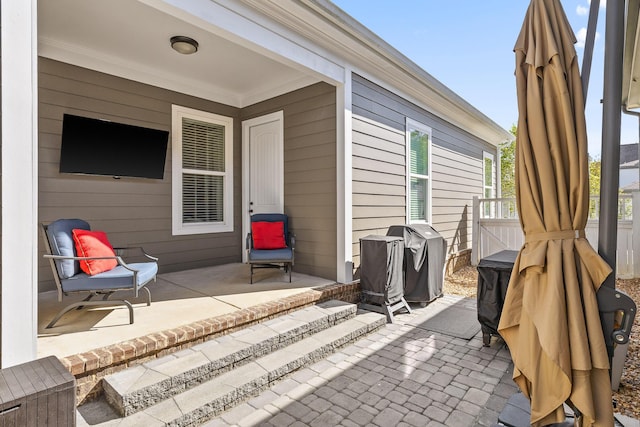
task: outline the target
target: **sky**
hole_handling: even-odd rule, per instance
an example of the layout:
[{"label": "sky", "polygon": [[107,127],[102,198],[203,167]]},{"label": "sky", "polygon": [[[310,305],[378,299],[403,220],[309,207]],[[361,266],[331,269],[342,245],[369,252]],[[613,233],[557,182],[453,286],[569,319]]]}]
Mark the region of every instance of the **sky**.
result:
[{"label": "sky", "polygon": [[[512,50],[522,25],[529,2],[528,0],[332,0],[336,5],[372,31],[502,127],[509,130],[518,120],[515,80],[515,55]],[[602,93],[606,0],[600,0],[600,10],[585,112],[590,156],[598,159],[601,151]],[[581,68],[589,11],[589,0],[561,0],[562,5],[578,41],[576,48]],[[638,143],[638,118],[622,114],[621,144]]]}]

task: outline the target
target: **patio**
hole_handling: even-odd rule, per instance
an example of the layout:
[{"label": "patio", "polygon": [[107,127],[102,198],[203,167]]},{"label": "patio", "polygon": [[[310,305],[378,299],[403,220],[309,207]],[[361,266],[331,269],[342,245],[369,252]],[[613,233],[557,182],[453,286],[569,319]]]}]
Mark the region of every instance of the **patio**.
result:
[{"label": "patio", "polygon": [[44,328],[57,312],[73,300],[65,298],[64,304],[57,302],[57,293],[53,291],[39,294],[37,353],[38,358],[55,355],[77,379],[76,400],[80,404],[102,394],[101,380],[104,376],[153,359],[185,349],[219,335],[328,299],[339,299],[353,302],[356,297],[358,285],[354,283],[345,285],[338,284],[334,281],[293,272],[291,284],[282,270],[264,269],[254,274],[254,284],[249,284],[249,266],[239,263],[161,274],[156,283],[151,283],[152,303],[147,307],[142,299],[129,299],[134,307],[134,323],[129,325],[128,310],[120,306],[70,312],[64,315],[52,329]]}]

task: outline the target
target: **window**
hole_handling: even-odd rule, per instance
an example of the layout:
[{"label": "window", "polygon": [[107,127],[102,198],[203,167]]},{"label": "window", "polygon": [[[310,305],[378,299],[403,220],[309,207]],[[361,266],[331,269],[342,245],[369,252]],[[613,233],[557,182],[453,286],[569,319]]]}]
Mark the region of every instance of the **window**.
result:
[{"label": "window", "polygon": [[431,129],[420,123],[407,119],[406,126],[407,168],[407,198],[408,202],[407,213],[409,223],[431,223]]},{"label": "window", "polygon": [[[483,151],[483,198],[488,199],[496,198],[496,172],[495,159],[494,155]],[[495,217],[495,209],[496,203],[494,202],[489,203],[485,201],[484,206],[484,218],[491,218]]]},{"label": "window", "polygon": [[233,231],[233,118],[222,116],[174,105],[172,109],[172,178],[173,234],[178,235]]}]

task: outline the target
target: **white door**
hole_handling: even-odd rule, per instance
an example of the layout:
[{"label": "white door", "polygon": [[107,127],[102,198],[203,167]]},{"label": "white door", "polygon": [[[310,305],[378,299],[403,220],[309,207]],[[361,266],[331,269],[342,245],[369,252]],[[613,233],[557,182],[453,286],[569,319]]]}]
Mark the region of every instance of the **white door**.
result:
[{"label": "white door", "polygon": [[[243,233],[244,237],[249,231],[249,218],[251,214],[260,213],[284,213],[284,177],[283,132],[283,111],[274,113],[242,122],[243,139]],[[243,259],[247,253],[243,251]]]}]

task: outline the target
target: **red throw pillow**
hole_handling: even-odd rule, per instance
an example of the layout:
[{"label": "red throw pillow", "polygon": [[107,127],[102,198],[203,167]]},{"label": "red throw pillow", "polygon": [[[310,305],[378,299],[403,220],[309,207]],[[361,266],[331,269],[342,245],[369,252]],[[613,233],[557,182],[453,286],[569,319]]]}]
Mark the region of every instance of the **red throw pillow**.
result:
[{"label": "red throw pillow", "polygon": [[278,249],[285,248],[286,244],[284,236],[284,224],[282,221],[274,222],[264,222],[259,221],[251,223],[253,244],[254,249]]},{"label": "red throw pillow", "polygon": [[[116,256],[112,246],[108,240],[105,232],[101,231],[93,231],[81,229],[73,229],[72,233],[76,248],[77,256],[82,257],[93,257]],[[118,264],[116,259],[98,259],[96,260],[80,260],[80,269],[88,275],[93,275],[113,269]]]}]

